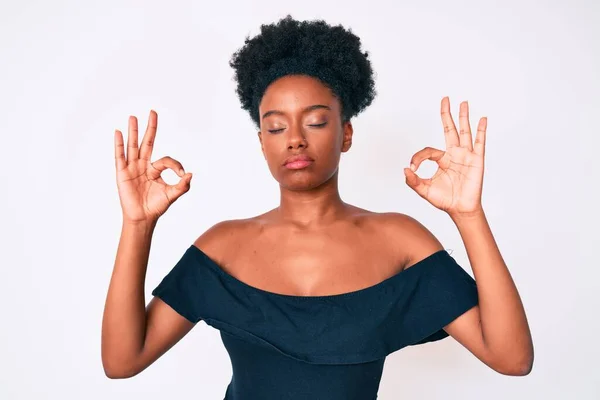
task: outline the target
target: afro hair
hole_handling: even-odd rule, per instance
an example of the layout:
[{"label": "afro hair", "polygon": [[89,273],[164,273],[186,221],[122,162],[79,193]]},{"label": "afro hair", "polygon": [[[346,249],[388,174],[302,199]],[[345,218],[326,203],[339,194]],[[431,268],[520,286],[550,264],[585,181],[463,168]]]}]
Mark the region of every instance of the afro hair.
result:
[{"label": "afro hair", "polygon": [[331,26],[322,20],[306,21],[297,21],[288,15],[274,24],[261,25],[261,33],[252,38],[246,37],[244,46],[233,54],[229,63],[234,70],[237,87],[236,91],[241,103],[241,108],[248,111],[256,126],[260,128],[259,105],[263,95],[269,84],[281,77],[291,74],[307,75],[317,78],[330,89],[340,102],[342,118],[344,122],[349,120],[370,105],[376,94],[373,72],[367,52],[362,53],[360,38],[342,26]]}]

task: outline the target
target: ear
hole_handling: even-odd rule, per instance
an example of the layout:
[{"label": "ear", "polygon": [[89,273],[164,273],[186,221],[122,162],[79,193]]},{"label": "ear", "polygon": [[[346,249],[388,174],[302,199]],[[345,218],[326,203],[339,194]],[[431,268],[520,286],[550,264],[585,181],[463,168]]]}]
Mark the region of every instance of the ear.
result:
[{"label": "ear", "polygon": [[263,156],[266,160],[266,157],[263,145],[262,138],[262,134],[260,130],[257,133],[261,147],[261,150],[263,154]]},{"label": "ear", "polygon": [[347,152],[350,148],[352,144],[353,129],[352,124],[350,121],[346,121],[348,122],[343,123],[343,140],[341,152]]}]

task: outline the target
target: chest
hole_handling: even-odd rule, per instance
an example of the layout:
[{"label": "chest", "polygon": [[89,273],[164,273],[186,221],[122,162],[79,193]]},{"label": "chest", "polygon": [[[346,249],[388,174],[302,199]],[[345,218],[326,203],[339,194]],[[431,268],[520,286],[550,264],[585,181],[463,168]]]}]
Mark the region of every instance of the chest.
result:
[{"label": "chest", "polygon": [[317,233],[286,233],[282,232],[243,238],[224,258],[222,268],[239,280],[251,286],[275,293],[299,296],[323,296],[351,292],[374,285],[401,271],[404,267],[403,252],[380,235],[348,231],[326,231]]}]

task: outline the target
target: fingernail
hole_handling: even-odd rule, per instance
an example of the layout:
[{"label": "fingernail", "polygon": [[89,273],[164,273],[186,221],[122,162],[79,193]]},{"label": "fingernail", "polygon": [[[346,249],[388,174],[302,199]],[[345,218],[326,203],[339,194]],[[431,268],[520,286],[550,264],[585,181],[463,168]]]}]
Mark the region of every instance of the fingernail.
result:
[{"label": "fingernail", "polygon": [[415,164],[411,163],[410,165],[410,169],[414,172],[416,169],[416,168]]},{"label": "fingernail", "polygon": [[181,175],[184,175],[185,173],[183,169],[180,169],[179,171]]}]

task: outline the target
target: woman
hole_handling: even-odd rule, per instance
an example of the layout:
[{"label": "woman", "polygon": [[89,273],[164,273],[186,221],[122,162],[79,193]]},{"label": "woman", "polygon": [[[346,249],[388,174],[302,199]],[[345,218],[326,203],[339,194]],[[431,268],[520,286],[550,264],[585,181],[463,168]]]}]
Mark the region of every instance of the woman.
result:
[{"label": "woman", "polygon": [[[373,75],[368,55],[360,50],[360,39],[340,26],[332,27],[321,21],[299,22],[288,16],[277,23],[260,27],[262,32],[235,53],[230,63],[236,72],[239,100],[257,125],[259,143],[270,170],[280,186],[280,206],[253,218],[223,221],[203,232],[153,291],[153,300],[144,308],[144,280],[152,234],[158,219],[176,199],[189,190],[192,175],[170,156],[151,162],[158,115],[151,111],[144,139],[138,147],[137,119],[130,117],[126,153],[121,132],[115,132],[117,182],[123,214],[123,227],[105,308],[102,335],[102,354],[105,373],[112,378],[132,377],[146,368],[202,321],[218,329],[232,361],[233,377],[226,391],[225,399],[376,399],[385,357],[400,348],[452,336],[489,367],[506,375],[527,375],[533,364],[532,341],[522,303],[487,223],[481,203],[485,143],[486,117],[480,120],[473,145],[466,101],[460,105],[459,134],[453,121],[448,98],[442,99],[441,112],[447,150],[427,147],[415,154],[404,171],[406,182],[419,195],[450,216],[462,236],[476,280],[467,275],[426,227],[404,213],[375,213],[343,202],[337,189],[340,154],[351,149],[353,133],[351,119],[370,104],[375,95]],[[421,179],[414,171],[427,159],[437,162],[440,168],[431,179]],[[167,185],[159,175],[169,167],[182,178],[177,185]]]}]

